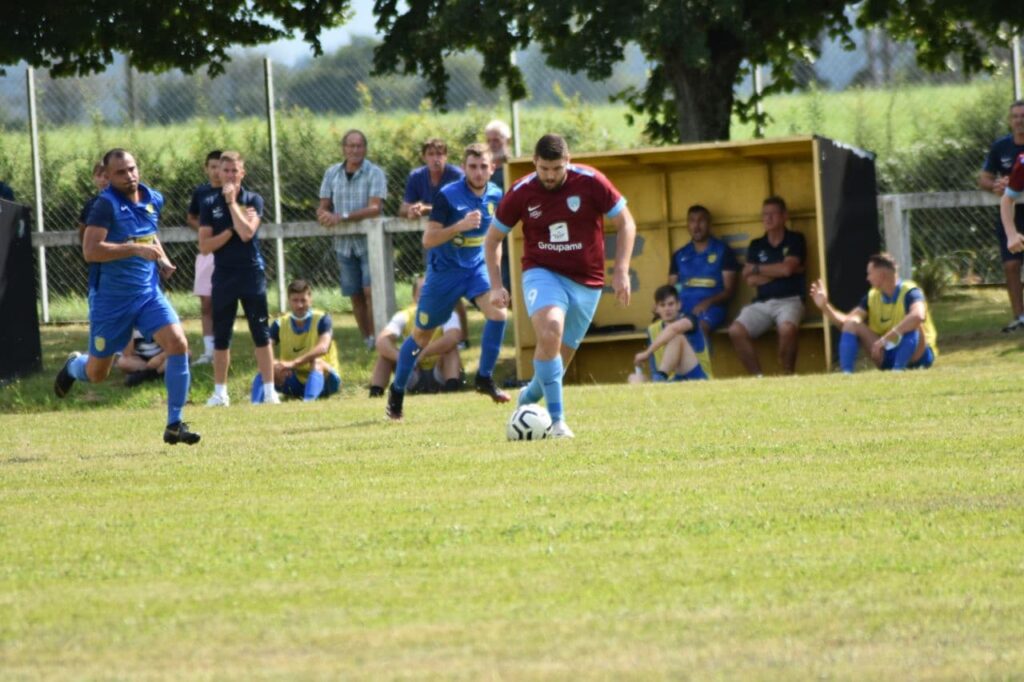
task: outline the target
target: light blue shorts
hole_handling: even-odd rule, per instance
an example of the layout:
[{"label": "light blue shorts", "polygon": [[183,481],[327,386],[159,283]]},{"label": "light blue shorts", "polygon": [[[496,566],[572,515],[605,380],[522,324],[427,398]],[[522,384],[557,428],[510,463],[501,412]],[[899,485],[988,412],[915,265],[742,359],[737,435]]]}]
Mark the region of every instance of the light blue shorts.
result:
[{"label": "light blue shorts", "polygon": [[523,273],[522,279],[523,289],[528,314],[531,318],[536,312],[550,306],[559,307],[565,314],[565,322],[561,344],[573,349],[578,348],[590,326],[602,293],[602,289],[587,287],[568,278],[543,268],[531,268]]}]

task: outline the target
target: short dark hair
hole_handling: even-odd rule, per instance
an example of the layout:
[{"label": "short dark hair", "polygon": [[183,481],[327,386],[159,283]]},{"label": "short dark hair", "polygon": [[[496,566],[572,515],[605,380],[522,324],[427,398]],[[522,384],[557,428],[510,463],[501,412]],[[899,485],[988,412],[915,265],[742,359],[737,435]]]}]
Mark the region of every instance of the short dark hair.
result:
[{"label": "short dark hair", "polygon": [[554,161],[568,158],[569,154],[568,146],[564,138],[556,134],[550,133],[541,137],[536,144],[534,154],[538,158],[548,161]]},{"label": "short dark hair", "polygon": [[698,213],[703,213],[710,223],[711,220],[711,214],[709,210],[704,206],[699,204],[694,204],[689,207],[687,211],[687,217],[693,214]]},{"label": "short dark hair", "polygon": [[1013,101],[1009,107],[1010,112],[1011,111],[1016,108],[1020,107],[1024,107],[1024,99],[1018,99]]},{"label": "short dark hair", "polygon": [[222,151],[218,149],[210,151],[207,155],[206,154],[205,163],[207,163],[212,160],[219,160],[221,157]]},{"label": "short dark hair", "polygon": [[288,295],[311,293],[311,285],[305,280],[300,278],[294,280],[288,285],[287,290]]},{"label": "short dark hair", "polygon": [[104,154],[102,161],[104,168],[108,167],[113,159],[122,159],[126,156],[132,155],[125,148],[113,148]]},{"label": "short dark hair", "polygon": [[787,212],[787,208],[785,200],[780,196],[776,195],[772,195],[765,199],[764,200],[762,206],[774,205],[778,207],[782,213]]},{"label": "short dark hair", "polygon": [[465,161],[471,156],[482,158],[487,158],[491,157],[491,152],[489,147],[483,143],[472,143],[465,148],[463,153]]},{"label": "short dark hair", "polygon": [[98,174],[104,170],[104,164],[101,162],[94,162],[92,170],[92,175],[94,176]]},{"label": "short dark hair", "polygon": [[667,284],[659,287],[655,290],[654,295],[655,302],[659,303],[670,298],[679,299],[679,293],[675,285]]},{"label": "short dark hair", "polygon": [[439,138],[430,138],[421,145],[421,154],[426,154],[427,151],[434,150],[444,155],[448,155],[448,148],[446,142]]},{"label": "short dark hair", "polygon": [[898,266],[893,256],[887,252],[882,252],[880,253],[871,255],[868,259],[868,263],[873,266],[888,269],[894,272],[898,270]]}]

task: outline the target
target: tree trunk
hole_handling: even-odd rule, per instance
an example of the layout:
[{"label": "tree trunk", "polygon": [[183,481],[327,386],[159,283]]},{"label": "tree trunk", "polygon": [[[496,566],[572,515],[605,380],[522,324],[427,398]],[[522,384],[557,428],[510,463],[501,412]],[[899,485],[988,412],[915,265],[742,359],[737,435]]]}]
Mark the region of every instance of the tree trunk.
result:
[{"label": "tree trunk", "polygon": [[673,89],[680,143],[729,139],[734,92],[734,86],[742,59],[742,55],[734,40],[716,40],[710,35],[711,58],[708,65],[696,66],[688,64],[678,55],[668,54],[663,64],[667,78]]}]

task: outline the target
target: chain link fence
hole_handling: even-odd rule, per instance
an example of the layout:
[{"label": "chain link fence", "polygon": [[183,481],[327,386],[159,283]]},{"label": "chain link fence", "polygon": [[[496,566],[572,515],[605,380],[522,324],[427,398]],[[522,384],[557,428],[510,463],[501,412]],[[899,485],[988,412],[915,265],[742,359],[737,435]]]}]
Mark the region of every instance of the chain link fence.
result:
[{"label": "chain link fence", "polygon": [[[173,72],[159,75],[137,73],[121,58],[103,74],[77,79],[54,79],[36,73],[43,220],[47,231],[75,230],[82,205],[93,192],[90,168],[105,150],[121,145],[135,151],[144,182],[165,194],[164,226],[183,226],[192,189],[203,180],[202,163],[209,149],[237,149],[247,157],[247,185],[267,200],[266,222],[275,220],[264,59],[243,52],[219,78]],[[984,156],[993,139],[1007,133],[1006,112],[1013,95],[1009,47],[995,46],[992,54],[1005,67],[995,74],[968,79],[955,68],[938,77],[917,69],[913,51],[877,30],[856,35],[857,49],[850,53],[823,39],[816,62],[796,64],[803,90],[767,98],[763,106],[770,120],[761,133],[768,137],[816,133],[876,152],[880,194],[973,189]],[[452,162],[459,163],[462,146],[482,139],[484,125],[493,118],[510,120],[510,103],[479,83],[479,58],[472,54],[451,57],[449,110],[442,113],[425,100],[422,80],[407,76],[371,77],[373,38],[359,38],[331,54],[291,66],[273,65],[281,222],[313,221],[324,169],[341,160],[340,137],[349,128],[363,129],[369,140],[368,158],[387,171],[386,215],[396,215],[409,171],[420,164],[420,144],[429,137],[447,140]],[[519,135],[525,146],[549,129],[563,132],[576,152],[647,146],[639,127],[626,126],[623,105],[609,103],[609,97],[626,86],[643,84],[646,65],[639,51],[632,51],[607,82],[598,83],[547,67],[536,48],[516,55],[532,92],[530,100],[519,103]],[[997,218],[995,208],[966,208],[918,211],[912,218],[914,262],[949,257],[961,282],[999,282],[1003,276],[991,230]],[[24,69],[11,69],[0,80],[0,178],[11,184],[22,203],[35,203]],[[55,320],[81,319],[86,307],[60,304],[64,300],[82,300],[86,292],[86,268],[75,245],[46,248],[47,283]],[[283,240],[285,279],[302,276],[322,290],[337,289],[337,267],[330,238],[313,237]],[[395,234],[395,279],[406,282],[425,266],[418,234]],[[196,245],[187,242],[169,244],[169,254],[180,269],[167,286],[173,295],[191,292]],[[263,242],[270,279],[277,279],[276,244]],[[735,122],[733,139],[754,136],[754,127]],[[740,86],[740,94],[750,94],[751,82]],[[339,296],[338,310],[348,309]]]}]

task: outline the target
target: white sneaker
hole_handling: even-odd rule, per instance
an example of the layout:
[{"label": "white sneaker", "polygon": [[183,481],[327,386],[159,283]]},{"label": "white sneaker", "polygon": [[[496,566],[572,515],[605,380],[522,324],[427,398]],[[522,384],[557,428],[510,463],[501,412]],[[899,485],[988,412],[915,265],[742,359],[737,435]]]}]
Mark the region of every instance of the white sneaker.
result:
[{"label": "white sneaker", "polygon": [[574,438],[575,436],[573,432],[564,420],[561,420],[554,422],[549,433],[549,438]]},{"label": "white sneaker", "polygon": [[225,395],[221,396],[215,393],[210,397],[206,403],[206,407],[228,407],[230,403],[229,397]]},{"label": "white sneaker", "polygon": [[212,355],[209,355],[204,353],[193,360],[191,364],[193,366],[206,365],[212,363],[213,359]]},{"label": "white sneaker", "polygon": [[263,404],[281,404],[281,400],[278,393],[276,391],[273,393],[264,395]]}]

